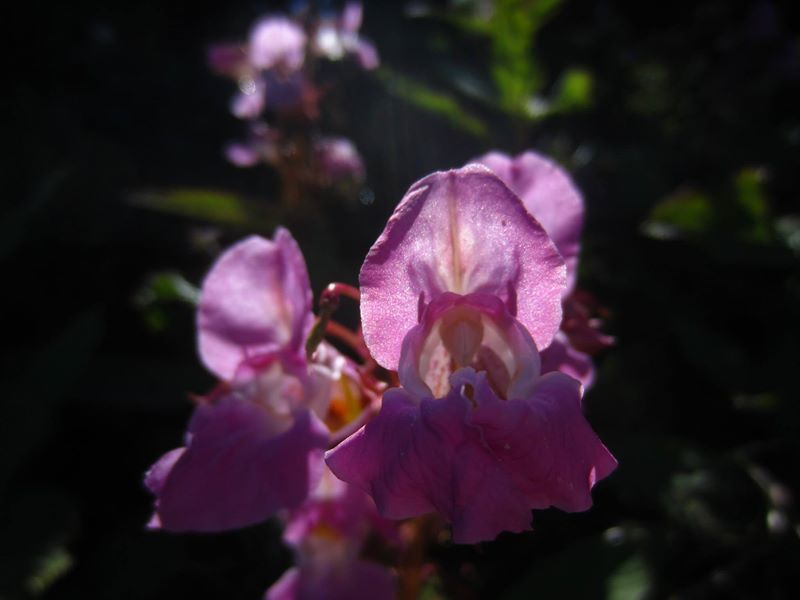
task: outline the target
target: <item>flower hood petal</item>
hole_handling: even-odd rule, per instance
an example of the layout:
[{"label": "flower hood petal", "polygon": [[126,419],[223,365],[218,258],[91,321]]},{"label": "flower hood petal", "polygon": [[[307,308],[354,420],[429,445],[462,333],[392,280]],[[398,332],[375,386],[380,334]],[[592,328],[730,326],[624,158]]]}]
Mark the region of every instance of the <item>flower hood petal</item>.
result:
[{"label": "flower hood petal", "polygon": [[397,369],[403,337],[417,323],[425,306],[443,291],[463,294],[478,292],[500,297],[510,311],[530,332],[539,348],[547,347],[558,328],[561,318],[561,298],[566,279],[564,262],[542,226],[527,212],[518,197],[489,169],[481,165],[470,165],[461,169],[435,173],[414,184],[395,210],[383,232],[368,254],[360,273],[362,322],[365,341],[376,360],[386,368]]},{"label": "flower hood petal", "polygon": [[304,260],[300,250],[289,232],[279,227],[272,241],[256,236],[249,237],[230,248],[217,260],[203,283],[197,318],[199,353],[206,367],[223,380],[231,380],[241,363],[256,356],[279,350],[301,351],[304,339],[313,320],[311,311],[312,293]]}]

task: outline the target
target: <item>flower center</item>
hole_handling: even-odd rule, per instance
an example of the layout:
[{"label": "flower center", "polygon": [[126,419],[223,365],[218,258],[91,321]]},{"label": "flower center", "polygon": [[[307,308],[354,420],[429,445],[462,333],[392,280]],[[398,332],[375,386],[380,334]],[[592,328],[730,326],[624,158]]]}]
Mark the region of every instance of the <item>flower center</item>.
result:
[{"label": "flower center", "polygon": [[428,386],[435,397],[442,397],[450,391],[449,377],[458,369],[469,367],[486,373],[487,379],[494,392],[501,398],[507,398],[508,389],[518,370],[517,361],[506,336],[494,321],[481,311],[469,306],[457,305],[446,311],[433,325],[424,343],[419,362],[419,375],[423,382]]}]

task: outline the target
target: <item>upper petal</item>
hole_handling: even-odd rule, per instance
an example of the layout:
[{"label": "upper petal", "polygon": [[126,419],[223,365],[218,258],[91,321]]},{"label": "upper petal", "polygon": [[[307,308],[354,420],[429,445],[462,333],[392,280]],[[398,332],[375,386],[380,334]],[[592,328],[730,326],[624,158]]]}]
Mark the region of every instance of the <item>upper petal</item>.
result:
[{"label": "upper petal", "polygon": [[206,367],[222,379],[230,380],[242,362],[255,356],[283,349],[300,350],[313,317],[311,313],[312,294],[304,260],[296,243],[288,231],[279,228],[272,241],[256,236],[249,237],[230,248],[217,260],[203,283],[197,319],[199,352]]},{"label": "upper petal", "polygon": [[197,408],[190,424],[186,451],[168,453],[148,474],[146,482],[156,496],[156,518],[153,523],[171,531],[218,531],[250,525],[267,519],[280,509],[297,507],[304,501],[320,476],[322,455],[328,443],[328,432],[322,423],[309,411],[298,411],[289,429],[280,430],[262,407],[235,393],[230,393],[211,405],[203,405]]},{"label": "upper petal", "polygon": [[553,240],[566,262],[568,270],[569,289],[573,285],[576,273],[584,211],[584,205],[582,197],[565,170],[547,158],[531,151],[527,151],[513,158],[498,152],[491,152],[475,160],[487,166],[499,176],[521,199],[526,208],[541,224]]},{"label": "upper petal", "polygon": [[368,254],[360,273],[362,322],[365,341],[376,360],[386,368],[397,369],[403,337],[419,320],[421,309],[439,294],[448,291],[460,294],[479,292],[500,297],[514,316],[528,328],[538,347],[547,347],[558,328],[561,318],[561,297],[566,279],[564,262],[542,226],[527,212],[520,201],[496,175],[482,165],[471,165],[457,170],[435,173],[414,184],[396,209],[383,232]]}]

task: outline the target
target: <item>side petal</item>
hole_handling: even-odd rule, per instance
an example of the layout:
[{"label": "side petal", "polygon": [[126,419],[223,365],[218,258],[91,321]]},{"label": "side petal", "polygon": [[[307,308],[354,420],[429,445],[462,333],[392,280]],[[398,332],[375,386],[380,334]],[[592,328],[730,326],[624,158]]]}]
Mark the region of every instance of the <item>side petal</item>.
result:
[{"label": "side petal", "polygon": [[326,454],[326,464],[337,477],[368,492],[374,499],[380,513],[386,518],[401,519],[432,512],[435,507],[427,497],[426,491],[417,484],[414,475],[405,471],[406,456],[414,469],[425,467],[425,459],[418,456],[413,446],[415,430],[418,426],[420,415],[418,404],[414,397],[402,390],[396,388],[385,392],[381,409],[377,417]]},{"label": "side petal", "polygon": [[544,508],[552,506],[568,511],[584,511],[592,505],[590,490],[598,480],[605,478],[616,468],[616,461],[594,433],[581,411],[581,384],[562,373],[550,373],[543,376],[529,399],[482,404],[471,413],[470,423],[481,429],[485,444],[514,483],[515,487],[529,499],[531,508]]},{"label": "side petal", "polygon": [[301,573],[299,567],[293,567],[288,570],[274,583],[268,588],[264,596],[264,600],[301,600],[303,597],[301,593]]},{"label": "side petal", "polygon": [[[309,411],[299,411],[288,429],[277,429],[266,410],[235,393],[220,398],[215,404],[198,407],[190,424],[186,450],[177,456],[168,454],[148,473],[147,484],[156,494],[156,513],[161,527],[171,531],[219,531],[247,526],[267,519],[280,509],[297,507],[303,502],[321,475],[321,459],[328,442],[328,433],[323,424]],[[176,458],[171,466],[164,463],[169,456]]]},{"label": "side petal", "polygon": [[526,208],[544,228],[553,240],[567,265],[569,289],[573,286],[576,274],[584,212],[584,203],[580,193],[565,170],[549,159],[530,150],[512,158],[500,152],[491,152],[477,159],[476,162],[486,165],[500,177],[521,199]]},{"label": "side petal", "polygon": [[539,348],[547,347],[558,328],[561,318],[561,297],[566,281],[564,262],[542,226],[527,212],[520,201],[496,175],[482,165],[470,165],[462,169],[435,173],[414,184],[394,212],[383,232],[368,254],[360,272],[362,324],[365,341],[376,360],[386,368],[397,369],[403,337],[418,322],[421,309],[439,294],[448,291],[463,294],[478,292],[497,296],[503,300],[509,310],[530,332]]},{"label": "side petal", "polygon": [[283,349],[299,350],[313,318],[311,312],[312,294],[304,260],[299,248],[289,232],[279,227],[272,241],[256,236],[249,237],[230,248],[217,260],[203,283],[197,318],[199,351],[202,360],[208,369],[223,380],[231,380],[241,362],[256,356]]},{"label": "side petal", "polygon": [[549,346],[541,352],[541,373],[559,371],[579,381],[585,389],[590,388],[594,381],[595,371],[592,359],[588,354],[579,351],[570,345],[568,337],[560,331]]}]

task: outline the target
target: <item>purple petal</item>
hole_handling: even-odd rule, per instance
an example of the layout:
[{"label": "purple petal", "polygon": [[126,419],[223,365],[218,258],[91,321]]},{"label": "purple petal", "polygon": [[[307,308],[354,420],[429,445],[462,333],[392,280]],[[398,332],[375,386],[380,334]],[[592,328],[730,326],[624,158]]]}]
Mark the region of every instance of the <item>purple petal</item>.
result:
[{"label": "purple petal", "polygon": [[370,492],[382,514],[389,518],[407,518],[435,509],[453,524],[453,540],[463,544],[492,539],[503,531],[519,532],[530,528],[530,509],[553,505],[568,511],[584,510],[591,505],[590,488],[613,470],[617,463],[600,442],[580,413],[580,384],[558,372],[541,378],[530,399],[503,401],[494,396],[483,374],[477,374],[471,369],[463,369],[452,376],[452,390],[446,398],[417,400],[402,389],[386,392],[380,414],[364,428],[325,455],[329,467],[339,477]]},{"label": "purple petal", "polygon": [[237,118],[245,120],[249,120],[257,118],[264,109],[266,100],[265,94],[266,90],[263,81],[258,81],[250,80],[245,85],[241,86],[242,90],[232,99],[230,106],[231,113]]},{"label": "purple petal", "polygon": [[288,570],[274,583],[267,590],[263,600],[298,600],[303,598],[301,591],[301,574],[298,567],[293,567]]},{"label": "purple petal", "polygon": [[396,596],[394,576],[387,568],[377,564],[364,561],[353,561],[338,565],[329,565],[327,569],[317,571],[307,568],[292,568],[267,590],[264,600],[392,600]]},{"label": "purple petal", "polygon": [[284,542],[291,546],[298,548],[322,526],[328,534],[333,533],[357,549],[361,547],[367,535],[371,532],[380,534],[388,541],[398,541],[397,526],[392,522],[379,516],[373,500],[362,490],[338,479],[325,467],[318,486],[302,506],[291,512],[287,517],[283,535]]},{"label": "purple petal", "polygon": [[541,352],[541,373],[559,371],[581,382],[585,389],[590,388],[594,381],[595,370],[592,359],[589,355],[579,351],[571,346],[567,337],[560,331],[549,346]]},{"label": "purple petal", "polygon": [[260,160],[260,156],[253,144],[233,143],[226,145],[224,151],[225,155],[228,161],[234,165],[243,168],[255,166]]},{"label": "purple petal", "polygon": [[584,511],[592,505],[590,490],[598,480],[605,478],[616,468],[616,461],[597,437],[581,412],[581,391],[579,382],[561,373],[550,373],[541,378],[531,398],[509,402],[497,401],[484,403],[472,413],[470,423],[482,429],[484,442],[504,471],[512,478],[517,489],[529,498],[532,508],[556,507],[568,511]]},{"label": "purple petal", "polygon": [[583,221],[584,207],[582,197],[566,171],[550,160],[529,150],[513,158],[498,152],[491,152],[475,160],[493,170],[521,199],[526,208],[541,224],[553,240],[566,262],[570,289],[574,283],[580,246],[580,237]]},{"label": "purple petal", "polygon": [[349,139],[341,137],[323,137],[314,142],[314,155],[317,168],[321,177],[325,180],[334,182],[342,180],[351,179],[358,181],[363,180],[365,173],[363,161],[355,146]]},{"label": "purple petal", "polygon": [[377,50],[372,43],[360,38],[357,43],[356,52],[356,56],[360,66],[366,70],[371,70],[375,69],[379,66],[380,62]]},{"label": "purple petal", "polygon": [[278,421],[256,403],[237,393],[230,393],[211,405],[202,405],[196,409],[188,430],[185,452],[173,451],[160,460],[148,474],[146,483],[157,496],[156,505],[157,522],[165,529],[173,531],[218,531],[247,526],[265,520],[281,509],[297,507],[303,502],[321,474],[320,462],[328,441],[328,429],[309,411],[295,412],[293,424]]},{"label": "purple petal", "polygon": [[[419,407],[415,398],[400,388],[394,388],[384,394],[382,406],[379,415],[350,437],[326,454],[326,463],[333,473],[339,478],[370,493],[375,501],[380,513],[386,518],[399,519],[411,517],[433,511],[435,507],[424,491],[408,482],[415,477],[403,472],[403,466],[391,458],[403,457],[407,451],[416,452],[415,448],[409,448],[412,437],[417,428],[420,417]],[[409,458],[409,462],[416,470],[418,461]],[[420,469],[425,467],[423,460]]]},{"label": "purple petal", "polygon": [[241,46],[237,44],[216,44],[209,47],[207,53],[207,58],[209,66],[218,74],[237,79],[249,70],[250,66],[246,55]]},{"label": "purple petal", "polygon": [[303,64],[305,52],[306,36],[302,28],[292,21],[285,17],[273,16],[262,20],[255,25],[250,35],[249,56],[252,64],[255,68],[265,70],[276,67],[291,71],[299,69]]},{"label": "purple petal", "polygon": [[249,237],[230,248],[218,259],[204,281],[198,312],[198,339],[200,355],[207,368],[224,380],[230,380],[242,362],[255,356],[284,349],[299,351],[313,318],[311,311],[312,294],[304,261],[298,246],[287,230],[278,228],[272,242],[256,236]]},{"label": "purple petal", "polygon": [[361,26],[363,17],[363,7],[361,2],[347,2],[343,10],[341,17],[341,29],[347,33],[357,33]]},{"label": "purple petal", "polygon": [[479,165],[471,165],[462,169],[435,173],[413,185],[393,214],[383,232],[368,254],[360,272],[362,321],[365,340],[375,359],[386,368],[397,369],[403,337],[419,321],[420,309],[441,293],[449,291],[461,294],[479,292],[500,297],[510,311],[529,331],[540,348],[549,344],[561,321],[561,297],[566,278],[563,260],[542,227],[529,215],[517,197],[488,169]]}]

